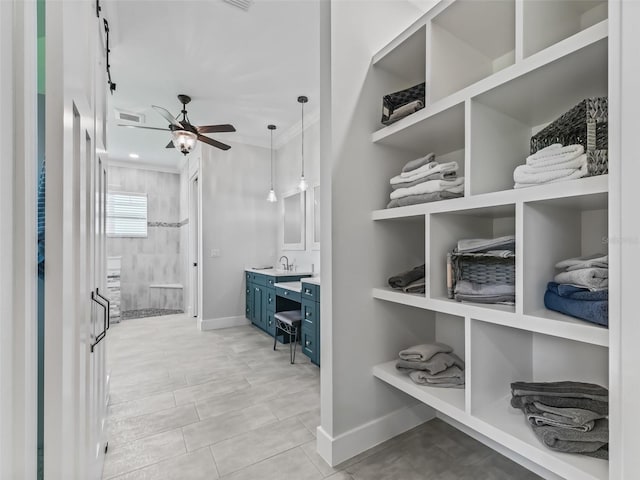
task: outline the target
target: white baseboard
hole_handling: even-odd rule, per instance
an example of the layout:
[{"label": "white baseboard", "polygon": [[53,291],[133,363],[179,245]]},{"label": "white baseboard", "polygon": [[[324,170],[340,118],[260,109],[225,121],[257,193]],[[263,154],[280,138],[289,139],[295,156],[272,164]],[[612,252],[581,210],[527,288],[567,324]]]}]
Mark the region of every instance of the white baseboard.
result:
[{"label": "white baseboard", "polygon": [[198,326],[199,330],[203,331],[220,329],[233,327],[240,326],[250,325],[250,322],[243,316],[235,316],[231,317],[225,317],[210,319],[204,319],[198,318]]},{"label": "white baseboard", "polygon": [[435,411],[424,403],[419,403],[395,411],[334,437],[329,436],[321,426],[317,427],[317,449],[320,456],[331,466],[335,466],[377,445],[420,425],[425,422],[435,417]]},{"label": "white baseboard", "polygon": [[549,471],[535,463],[486,436],[438,411],[437,417],[478,441],[518,464],[547,480],[562,480],[562,478]]}]

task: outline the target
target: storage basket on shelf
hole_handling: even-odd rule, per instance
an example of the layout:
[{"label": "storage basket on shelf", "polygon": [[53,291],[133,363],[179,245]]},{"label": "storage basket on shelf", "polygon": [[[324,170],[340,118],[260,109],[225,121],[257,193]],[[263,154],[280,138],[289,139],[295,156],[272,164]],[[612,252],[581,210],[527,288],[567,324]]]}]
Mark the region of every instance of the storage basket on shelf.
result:
[{"label": "storage basket on shelf", "polygon": [[382,117],[381,122],[386,125],[389,125],[425,107],[425,89],[426,85],[424,82],[409,88],[386,95],[383,98]]},{"label": "storage basket on shelf", "polygon": [[531,138],[530,143],[530,153],[534,154],[539,150],[555,143],[559,143],[565,146],[573,144],[579,144],[583,146],[587,155],[589,176],[608,174],[608,97],[592,97],[584,100],[550,124]]},{"label": "storage basket on shelf", "polygon": [[465,280],[475,284],[515,284],[515,253],[511,253],[507,254],[503,253],[498,255],[492,252],[466,253],[460,253],[455,250],[447,254],[447,288],[448,298],[454,299],[456,283],[462,280]]}]

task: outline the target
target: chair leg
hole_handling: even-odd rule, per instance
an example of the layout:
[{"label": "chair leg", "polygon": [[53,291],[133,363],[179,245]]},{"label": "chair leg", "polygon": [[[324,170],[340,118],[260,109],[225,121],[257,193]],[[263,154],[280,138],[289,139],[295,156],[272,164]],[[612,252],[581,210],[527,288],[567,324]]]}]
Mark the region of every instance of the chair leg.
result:
[{"label": "chair leg", "polygon": [[296,351],[298,340],[298,330],[296,327],[295,331],[294,340],[293,352],[292,359],[291,363],[293,364],[295,363],[295,359]]},{"label": "chair leg", "polygon": [[276,348],[277,342],[277,337],[278,327],[276,323],[274,334],[274,343],[273,350],[275,351],[278,349]]}]

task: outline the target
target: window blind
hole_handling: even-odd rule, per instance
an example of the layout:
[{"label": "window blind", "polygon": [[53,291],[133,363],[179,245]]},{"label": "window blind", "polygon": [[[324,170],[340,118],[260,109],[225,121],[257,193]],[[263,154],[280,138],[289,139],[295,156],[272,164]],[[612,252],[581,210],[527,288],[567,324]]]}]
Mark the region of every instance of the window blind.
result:
[{"label": "window blind", "polygon": [[147,195],[142,193],[107,192],[107,236],[112,237],[147,237]]}]

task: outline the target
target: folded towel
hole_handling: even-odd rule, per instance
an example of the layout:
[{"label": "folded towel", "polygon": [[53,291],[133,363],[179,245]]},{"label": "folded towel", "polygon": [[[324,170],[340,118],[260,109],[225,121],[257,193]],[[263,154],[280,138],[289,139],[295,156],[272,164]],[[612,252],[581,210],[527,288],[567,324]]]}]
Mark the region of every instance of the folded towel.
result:
[{"label": "folded towel", "polygon": [[423,278],[416,280],[412,282],[408,285],[402,288],[405,293],[412,293],[416,294],[421,293],[425,293],[426,287],[425,278]]},{"label": "folded towel", "polygon": [[554,266],[559,269],[565,269],[570,271],[593,267],[604,268],[608,268],[608,255],[599,253],[594,255],[571,258],[559,262]]},{"label": "folded towel", "polygon": [[459,240],[457,244],[457,253],[473,253],[484,252],[494,250],[508,250],[515,251],[515,235],[509,235],[500,237],[487,239],[483,238],[465,239]]},{"label": "folded towel", "polygon": [[584,146],[577,144],[575,144],[564,147],[560,144],[552,144],[527,157],[526,164],[531,166],[548,165],[554,162],[561,162],[579,157],[584,153]]},{"label": "folded towel", "polygon": [[391,277],[388,280],[389,285],[393,288],[403,288],[415,281],[425,277],[425,265],[423,264],[412,269]]},{"label": "folded towel", "polygon": [[568,284],[597,290],[608,287],[608,268],[591,267],[577,270],[561,272],[554,277],[554,282],[561,284]]},{"label": "folded towel", "polygon": [[455,289],[455,293],[465,295],[476,295],[480,296],[501,295],[515,295],[515,284],[479,284],[464,280],[459,280],[456,284]]},{"label": "folded towel", "polygon": [[409,172],[403,172],[390,180],[390,184],[404,183],[408,183],[437,173],[456,172],[459,167],[456,161],[441,163],[434,161],[424,165],[417,169]]},{"label": "folded towel", "polygon": [[608,300],[582,300],[564,297],[556,294],[550,290],[546,290],[544,297],[544,304],[547,309],[555,311],[603,326],[608,327]]},{"label": "folded towel", "polygon": [[417,195],[411,195],[396,199],[390,201],[386,208],[393,208],[411,205],[420,204],[463,197],[465,193],[455,193],[447,191],[440,192]]},{"label": "folded towel", "polygon": [[444,371],[434,375],[429,374],[427,371],[419,370],[414,370],[409,373],[410,378],[416,383],[422,385],[445,386],[443,385],[452,386],[459,386],[464,385],[464,372],[456,366],[452,366]]},{"label": "folded towel", "polygon": [[542,416],[545,418],[558,421],[563,421],[577,426],[580,425],[584,425],[590,422],[606,417],[607,416],[596,412],[588,410],[576,408],[561,408],[549,406],[539,402],[534,402],[533,406],[540,412],[542,412]]},{"label": "folded towel", "polygon": [[608,458],[608,449],[602,448],[608,445],[609,439],[608,419],[601,419],[596,421],[593,429],[588,432],[581,432],[565,428],[546,426],[532,426],[533,430],[543,444],[552,450],[561,452],[582,454],[599,458]]},{"label": "folded towel", "polygon": [[515,305],[515,295],[475,295],[459,294],[455,294],[454,297],[456,301],[463,302],[471,302],[485,304],[494,304]]},{"label": "folded towel", "polygon": [[520,165],[514,170],[513,177],[515,184],[521,186],[542,184],[581,178],[588,175],[587,158],[584,154],[569,168],[532,169],[526,165]]},{"label": "folded towel", "polygon": [[421,177],[411,181],[406,181],[395,183],[391,183],[391,187],[394,191],[400,188],[410,188],[419,184],[432,180],[452,180],[458,177],[456,171],[449,171],[447,172],[439,172],[431,173],[423,177]]},{"label": "folded towel", "polygon": [[422,183],[409,188],[400,188],[392,192],[390,196],[391,200],[400,198],[411,195],[415,195],[446,191],[454,193],[464,193],[464,177],[459,177],[451,180],[433,180]]},{"label": "folded towel", "polygon": [[396,368],[401,371],[422,370],[427,372],[433,375],[444,371],[448,368],[454,366],[464,369],[465,367],[464,361],[458,357],[455,353],[445,353],[441,352],[435,354],[432,358],[426,361],[410,361],[399,359],[396,363]]},{"label": "folded towel", "polygon": [[597,301],[608,300],[608,289],[598,290],[591,290],[585,287],[579,287],[568,284],[560,284],[553,282],[549,282],[547,285],[547,290],[561,297],[570,298],[576,300]]},{"label": "folded towel", "polygon": [[425,156],[414,160],[409,161],[402,169],[402,172],[410,172],[419,168],[435,160],[435,153],[430,153]]},{"label": "folded towel", "polygon": [[[558,396],[573,398],[589,398],[607,401],[609,392],[607,388],[591,383],[571,381],[539,382],[529,382],[517,381],[511,383],[510,387],[514,396],[527,395],[535,395]],[[594,398],[596,397],[604,397],[602,398]]]},{"label": "folded towel", "polygon": [[417,111],[424,108],[424,100],[415,100],[394,110],[394,112],[389,116],[388,120],[382,122],[383,124],[388,126]]},{"label": "folded towel", "polygon": [[511,405],[515,408],[523,410],[526,406],[537,403],[541,403],[547,406],[551,406],[561,408],[577,408],[592,411],[604,415],[608,415],[609,409],[608,400],[604,401],[596,400],[585,398],[576,398],[549,396],[542,394],[536,394],[532,395],[523,395],[511,398]]},{"label": "folded towel", "polygon": [[445,344],[436,342],[431,344],[422,344],[410,347],[408,349],[402,350],[399,354],[400,359],[410,361],[422,362],[430,360],[436,353],[450,353],[454,350],[449,346]]}]

